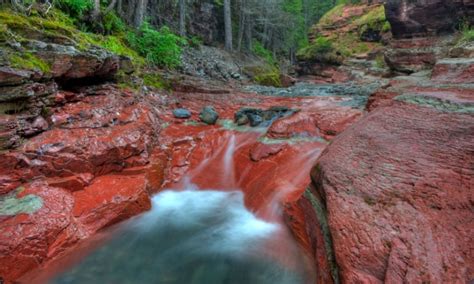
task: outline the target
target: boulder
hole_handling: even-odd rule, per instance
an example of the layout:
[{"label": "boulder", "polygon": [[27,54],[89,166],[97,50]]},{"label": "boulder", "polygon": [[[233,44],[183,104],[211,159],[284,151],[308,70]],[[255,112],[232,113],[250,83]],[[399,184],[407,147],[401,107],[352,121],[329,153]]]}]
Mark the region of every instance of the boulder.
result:
[{"label": "boulder", "polygon": [[472,23],[474,19],[472,16],[474,6],[471,1],[445,0],[432,0],[428,1],[420,0],[389,0],[385,2],[386,19],[390,22],[393,36],[398,39],[403,38],[409,38],[429,36],[435,36],[444,33],[453,33],[459,22],[459,20],[465,18]]},{"label": "boulder", "polygon": [[199,117],[201,121],[209,125],[214,125],[217,121],[219,117],[219,115],[213,106],[205,106],[201,111]]},{"label": "boulder", "polygon": [[174,109],[173,112],[174,117],[182,119],[186,119],[191,117],[191,112],[189,110],[182,108],[177,108],[179,109]]},{"label": "boulder", "polygon": [[52,43],[48,43],[37,41],[31,41],[27,46],[35,55],[50,65],[50,73],[52,77],[65,81],[70,80],[89,78],[108,78],[113,76],[119,69],[121,65],[120,57],[100,48],[95,47],[91,47],[84,51],[79,51],[76,47],[68,45],[63,45]]},{"label": "boulder", "polygon": [[[391,106],[379,107],[334,139],[318,160],[311,173],[314,188],[306,197],[319,221],[329,229],[323,235],[331,237],[333,252],[328,257],[331,266],[339,269],[341,283],[467,283],[474,279],[474,243],[471,238],[474,225],[474,216],[472,211],[474,180],[474,103],[471,96],[445,96],[439,91],[436,96],[411,94],[396,98]],[[318,243],[328,243],[325,238]]]}]

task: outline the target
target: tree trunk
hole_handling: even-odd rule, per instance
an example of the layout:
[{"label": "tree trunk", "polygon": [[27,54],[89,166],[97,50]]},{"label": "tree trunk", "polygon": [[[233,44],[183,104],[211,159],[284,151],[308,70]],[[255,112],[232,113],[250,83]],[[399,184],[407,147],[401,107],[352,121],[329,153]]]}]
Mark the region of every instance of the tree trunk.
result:
[{"label": "tree trunk", "polygon": [[245,0],[240,0],[240,6],[239,21],[239,25],[237,49],[240,52],[242,48],[242,43],[245,30],[246,15],[245,10],[246,9]]},{"label": "tree trunk", "polygon": [[182,37],[186,36],[186,0],[179,0],[179,28],[180,34]]},{"label": "tree trunk", "polygon": [[224,15],[225,35],[225,46],[226,50],[231,51],[232,51],[233,46],[232,33],[231,10],[231,0],[224,0]]},{"label": "tree trunk", "polygon": [[148,0],[138,0],[135,14],[134,25],[136,28],[140,27],[143,22],[146,12]]},{"label": "tree trunk", "polygon": [[95,21],[99,18],[100,14],[100,0],[94,0],[94,5],[93,10],[91,16],[92,16],[92,20]]}]

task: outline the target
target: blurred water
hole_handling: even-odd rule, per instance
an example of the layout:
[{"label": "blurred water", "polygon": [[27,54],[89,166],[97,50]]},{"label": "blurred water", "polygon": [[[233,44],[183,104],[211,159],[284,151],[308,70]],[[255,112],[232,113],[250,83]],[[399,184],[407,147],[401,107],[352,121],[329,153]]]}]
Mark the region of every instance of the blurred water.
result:
[{"label": "blurred water", "polygon": [[[154,196],[152,210],[136,218],[121,224],[111,240],[85,257],[80,263],[52,279],[49,283],[124,283],[225,284],[289,284],[308,283],[308,277],[305,273],[300,252],[296,244],[283,233],[284,227],[277,224],[260,220],[245,208],[242,193],[238,191],[226,191],[199,190],[191,185],[182,191],[166,191]],[[279,253],[282,247],[287,248]]]}]

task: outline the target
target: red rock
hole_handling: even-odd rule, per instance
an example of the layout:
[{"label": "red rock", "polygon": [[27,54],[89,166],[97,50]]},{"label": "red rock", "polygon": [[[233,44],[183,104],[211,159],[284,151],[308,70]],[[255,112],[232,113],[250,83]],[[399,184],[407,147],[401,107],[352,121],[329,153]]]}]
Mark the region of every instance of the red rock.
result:
[{"label": "red rock", "polygon": [[456,59],[447,59],[439,60],[436,64],[433,69],[432,76],[432,80],[439,83],[448,83],[452,84],[461,83],[465,84],[470,83],[474,83],[474,58],[458,58]]},{"label": "red rock", "polygon": [[384,106],[388,106],[392,104],[393,100],[396,96],[400,95],[400,93],[398,92],[386,90],[380,90],[370,95],[366,106],[367,111],[371,111],[378,107]]},{"label": "red rock", "polygon": [[[150,207],[149,194],[158,190],[163,180],[168,157],[156,146],[161,123],[155,110],[150,109],[150,105],[157,105],[154,95],[137,102],[135,97],[112,86],[103,86],[99,88],[84,89],[82,93],[63,93],[58,105],[51,108],[53,124],[47,130],[44,121],[37,118],[22,123],[20,128],[14,130],[18,133],[39,129],[46,131],[25,141],[21,147],[0,153],[0,194],[13,194],[15,189],[24,185],[26,189],[23,194],[35,194],[43,199],[43,208],[31,214],[17,214],[13,212],[11,216],[0,216],[0,276],[8,283],[17,279],[26,272],[58,256],[75,244],[100,229],[145,211]],[[18,128],[18,119],[6,120],[5,126],[12,120]],[[31,180],[36,180],[32,185],[27,183]]]},{"label": "red rock", "polygon": [[111,225],[136,215],[150,209],[151,204],[147,189],[147,183],[144,175],[109,175],[96,178],[92,184],[84,189],[73,193],[74,201],[74,206],[72,212],[73,215],[82,225],[83,223],[89,232],[94,232],[101,228]]},{"label": "red rock", "polygon": [[[50,245],[54,243],[58,236],[74,222],[70,213],[72,209],[74,201],[72,196],[66,191],[62,189],[50,187],[42,183],[35,183],[25,186],[25,189],[18,198],[25,196],[30,194],[41,198],[41,208],[29,214],[23,213],[15,215],[0,216],[0,274],[7,283],[11,282],[26,272],[37,267],[47,258],[48,254],[52,253]],[[70,236],[64,240],[66,242],[78,237],[81,233],[79,229],[74,236]]]},{"label": "red rock", "polygon": [[252,161],[257,162],[261,160],[277,154],[284,149],[286,145],[284,144],[275,144],[271,145],[265,144],[256,143],[256,145],[251,148],[250,153],[250,157]]},{"label": "red rock", "polygon": [[395,101],[392,106],[376,109],[339,136],[333,142],[322,154],[312,172],[312,180],[317,192],[312,195],[321,197],[323,212],[327,212],[327,220],[333,242],[335,262],[339,268],[339,274],[343,283],[429,283],[466,283],[474,279],[474,248],[472,239],[474,224],[474,216],[472,211],[474,180],[474,130],[474,114],[461,106],[467,103],[444,98],[446,104],[455,103],[459,109],[455,112],[430,103],[429,95],[420,105]]}]

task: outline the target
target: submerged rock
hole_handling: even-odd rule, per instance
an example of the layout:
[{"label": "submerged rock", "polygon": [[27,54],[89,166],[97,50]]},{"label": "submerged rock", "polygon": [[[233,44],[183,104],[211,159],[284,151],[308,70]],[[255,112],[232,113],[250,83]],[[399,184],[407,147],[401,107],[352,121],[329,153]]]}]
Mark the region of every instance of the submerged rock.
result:
[{"label": "submerged rock", "polygon": [[275,120],[281,117],[287,116],[292,114],[297,111],[284,106],[276,106],[265,110],[254,108],[242,108],[235,113],[234,118],[235,123],[239,125],[244,125],[249,123],[251,127],[264,126],[268,126]]},{"label": "submerged rock", "polygon": [[191,116],[191,112],[187,109],[182,108],[178,108],[178,109],[173,110],[173,113],[174,117],[184,119],[190,118]]},{"label": "submerged rock", "polygon": [[217,121],[219,117],[219,115],[213,106],[207,106],[203,108],[199,116],[200,120],[205,123],[209,125],[214,125]]}]

